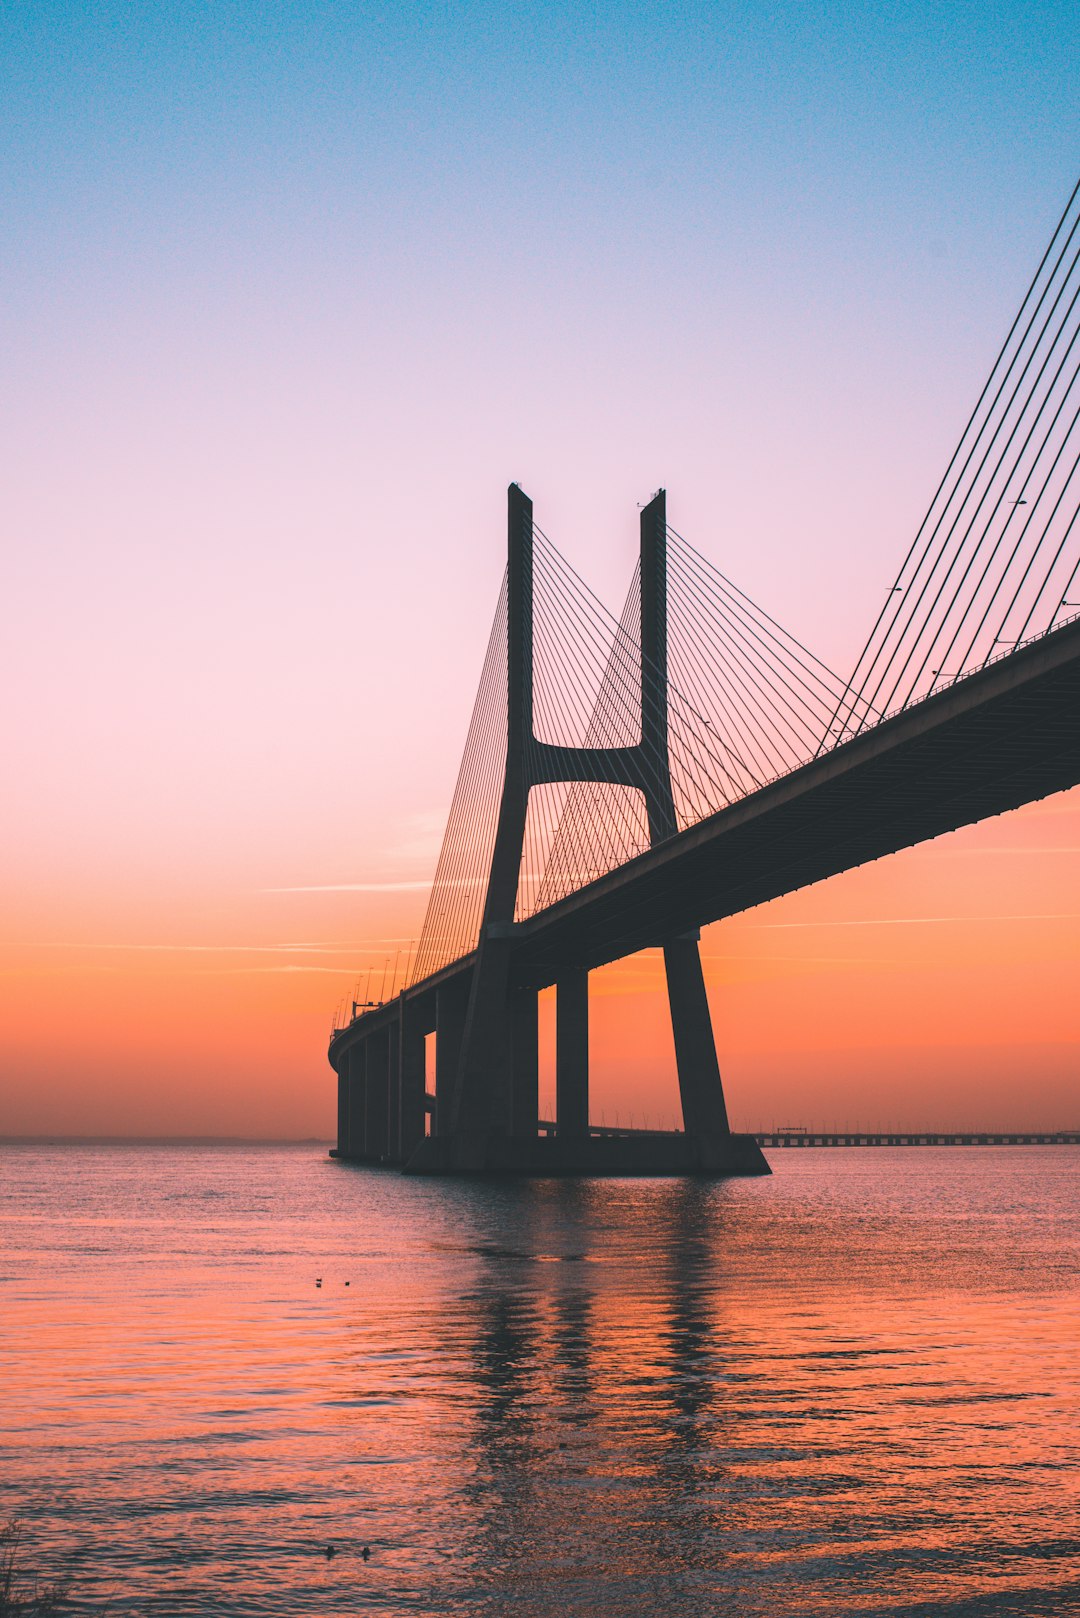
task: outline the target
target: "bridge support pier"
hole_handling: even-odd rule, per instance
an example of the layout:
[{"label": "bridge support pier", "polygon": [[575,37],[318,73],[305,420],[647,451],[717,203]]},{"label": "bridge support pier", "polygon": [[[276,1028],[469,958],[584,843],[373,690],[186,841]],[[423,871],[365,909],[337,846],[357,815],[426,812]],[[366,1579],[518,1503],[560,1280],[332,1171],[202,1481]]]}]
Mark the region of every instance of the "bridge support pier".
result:
[{"label": "bridge support pier", "polygon": [[342,1067],[338,1072],[337,1081],[337,1149],[340,1156],[347,1151],[349,1136],[350,1075],[352,1062],[352,1053],[346,1053]]},{"label": "bridge support pier", "polygon": [[556,983],[556,1137],[561,1140],[584,1139],[589,1131],[589,1059],[588,972],[582,969],[560,973]]},{"label": "bridge support pier", "polygon": [[730,1130],[700,958],[697,934],[670,940],[663,949],[684,1129],[688,1134],[700,1136],[728,1136]]},{"label": "bridge support pier", "polygon": [[447,1136],[452,1129],[456,1102],[456,1079],[460,1061],[467,1006],[467,992],[456,984],[439,987],[436,997],[436,1082],[435,1087],[436,1099],[433,1136]]},{"label": "bridge support pier", "polygon": [[[424,999],[407,1007],[403,998],[398,1001],[395,1020],[387,1021],[356,1042],[344,1055],[338,1073],[338,1142],[335,1155],[350,1160],[403,1164],[424,1137],[426,1105],[426,1034],[431,1031],[433,1001]],[[453,1028],[447,1030],[449,1050],[454,1049]]]},{"label": "bridge support pier", "polygon": [[389,1106],[389,1082],[391,1070],[391,1028],[386,1028],[372,1034],[368,1040],[365,1109],[365,1139],[363,1156],[380,1162],[388,1156],[389,1148],[388,1114]]},{"label": "bridge support pier", "polygon": [[358,1044],[348,1055],[345,1082],[348,1096],[346,1134],[344,1138],[345,1155],[349,1157],[360,1157],[366,1154],[366,1096],[367,1074],[367,1043]]},{"label": "bridge support pier", "polygon": [[399,1128],[396,1155],[401,1162],[406,1162],[425,1135],[426,1033],[418,1014],[402,1002],[399,1029]]},{"label": "bridge support pier", "polygon": [[537,1137],[539,1117],[538,1042],[538,994],[535,988],[523,988],[511,992],[509,1007],[510,1031],[510,1067],[511,1101],[510,1132],[515,1139],[533,1140]]},{"label": "bridge support pier", "polygon": [[385,1159],[396,1162],[400,1160],[401,1074],[401,1030],[399,1021],[391,1024],[387,1031],[388,1040],[386,1094],[386,1142],[383,1155]]}]

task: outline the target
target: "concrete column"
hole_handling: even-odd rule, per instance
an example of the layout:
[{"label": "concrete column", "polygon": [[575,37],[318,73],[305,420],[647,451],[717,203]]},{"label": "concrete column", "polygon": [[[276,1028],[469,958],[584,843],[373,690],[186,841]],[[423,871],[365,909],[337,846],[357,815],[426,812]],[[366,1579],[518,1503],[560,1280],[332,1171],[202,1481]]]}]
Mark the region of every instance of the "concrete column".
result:
[{"label": "concrete column", "polygon": [[350,1055],[346,1053],[342,1056],[337,1078],[337,1134],[336,1145],[339,1155],[346,1154],[349,1130],[348,1122]]},{"label": "concrete column", "polygon": [[390,1161],[400,1162],[401,1075],[400,1068],[400,1019],[388,1028],[387,1093],[387,1134],[386,1155]]},{"label": "concrete column", "polygon": [[458,1068],[458,1093],[451,1108],[438,1107],[438,1133],[477,1137],[509,1131],[511,1106],[508,1087],[510,1031],[507,1012],[508,962],[526,821],[529,789],[527,755],[533,736],[533,505],[515,483],[508,488],[507,530],[507,750],[498,821]]},{"label": "concrete column", "polygon": [[349,1085],[347,1155],[351,1157],[362,1157],[366,1150],[366,1102],[368,1043],[366,1038],[353,1047],[349,1054]]},{"label": "concrete column", "polygon": [[538,1131],[538,993],[533,987],[513,991],[510,1001],[510,1079],[511,1091],[510,1132],[516,1138],[534,1139]]},{"label": "concrete column", "polygon": [[383,1028],[371,1036],[368,1043],[366,1091],[366,1104],[365,1155],[370,1159],[380,1160],[386,1157],[388,1150],[388,1102],[389,1030]]},{"label": "concrete column", "polygon": [[696,935],[673,939],[663,946],[684,1127],[686,1133],[696,1135],[728,1135],[730,1131]]},{"label": "concrete column", "polygon": [[651,845],[655,845],[674,834],[676,826],[670,771],[668,723],[667,553],[666,494],[661,489],[640,513],[641,701],[641,748],[646,779],[650,784],[645,793]]},{"label": "concrete column", "polygon": [[404,1005],[399,1038],[400,1100],[399,1143],[399,1157],[402,1162],[406,1162],[425,1135],[426,1048],[424,1025],[418,1009]]},{"label": "concrete column", "polygon": [[474,1138],[489,1134],[506,1135],[510,1124],[509,1069],[510,1065],[509,972],[511,924],[492,924],[480,940],[465,1017],[452,1114],[440,1113],[439,1132]]},{"label": "concrete column", "polygon": [[556,1082],[557,1134],[562,1139],[587,1136],[589,1115],[588,971],[575,970],[559,975],[556,986]]},{"label": "concrete column", "polygon": [[433,1130],[436,1135],[449,1134],[453,1122],[455,1099],[455,1081],[460,1058],[467,1003],[466,996],[458,985],[447,984],[438,989],[436,999],[436,1107]]}]

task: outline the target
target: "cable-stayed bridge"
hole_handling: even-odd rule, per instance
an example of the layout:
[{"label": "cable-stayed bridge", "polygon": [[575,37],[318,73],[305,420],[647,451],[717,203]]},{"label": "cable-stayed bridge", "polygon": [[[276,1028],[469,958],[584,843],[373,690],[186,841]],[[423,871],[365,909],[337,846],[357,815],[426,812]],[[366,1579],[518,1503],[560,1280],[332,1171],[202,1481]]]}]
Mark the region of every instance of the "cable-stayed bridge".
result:
[{"label": "cable-stayed bridge", "polygon": [[[338,1075],[338,1156],[401,1163],[414,1172],[768,1172],[756,1141],[730,1133],[698,949],[700,927],[859,864],[1080,782],[1080,352],[1080,186],[1066,208],[917,533],[849,676],[833,672],[668,524],[663,490],[640,511],[640,561],[620,616],[608,612],[534,520],[532,502],[515,484],[508,491],[507,564],[420,942],[404,989],[386,1003],[358,1011],[331,1036],[330,1060]],[[663,948],[684,1129],[667,1136],[591,1129],[588,1105],[588,972],[648,946]],[[538,1120],[537,993],[556,985],[556,1121],[541,1134]],[[435,1098],[426,1093],[427,1037],[435,1034]]]}]

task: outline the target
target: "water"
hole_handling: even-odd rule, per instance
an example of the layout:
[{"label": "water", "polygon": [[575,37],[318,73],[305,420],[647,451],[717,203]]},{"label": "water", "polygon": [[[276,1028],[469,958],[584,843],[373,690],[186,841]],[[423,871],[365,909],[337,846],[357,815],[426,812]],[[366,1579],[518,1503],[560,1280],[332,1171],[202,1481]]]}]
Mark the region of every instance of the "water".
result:
[{"label": "water", "polygon": [[72,1573],[81,1611],[109,1598],[111,1614],[450,1614],[624,1618],[628,1615],[1057,1614],[1080,1611],[1079,1151],[1073,1147],[777,1152],[772,1180],[735,1182],[428,1183],[329,1162],[318,1148],[41,1147],[0,1148],[0,1516],[22,1516],[36,1566]]}]

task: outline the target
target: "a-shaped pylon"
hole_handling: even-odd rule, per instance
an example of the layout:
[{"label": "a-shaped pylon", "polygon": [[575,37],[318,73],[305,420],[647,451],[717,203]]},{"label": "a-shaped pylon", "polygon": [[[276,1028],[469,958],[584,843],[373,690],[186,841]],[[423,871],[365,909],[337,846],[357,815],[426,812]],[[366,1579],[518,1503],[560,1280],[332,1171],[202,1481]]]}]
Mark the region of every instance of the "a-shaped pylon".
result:
[{"label": "a-shaped pylon", "polygon": [[[452,1102],[439,1096],[439,1134],[457,1167],[482,1167],[491,1137],[535,1139],[537,1133],[535,989],[511,981],[515,911],[530,789],[548,783],[607,783],[644,791],[651,844],[663,841],[677,831],[668,753],[666,500],[661,490],[640,513],[641,656],[640,741],[624,747],[572,747],[542,742],[533,731],[533,504],[516,484],[508,490],[508,712],[506,761],[498,823],[476,959],[455,1065]],[[685,1133],[702,1144],[702,1166],[708,1166],[710,1142],[723,1152],[730,1133],[696,935],[656,939],[663,948]],[[588,1135],[588,1061],[587,962],[566,961],[557,970],[557,1138],[565,1143]]]}]

